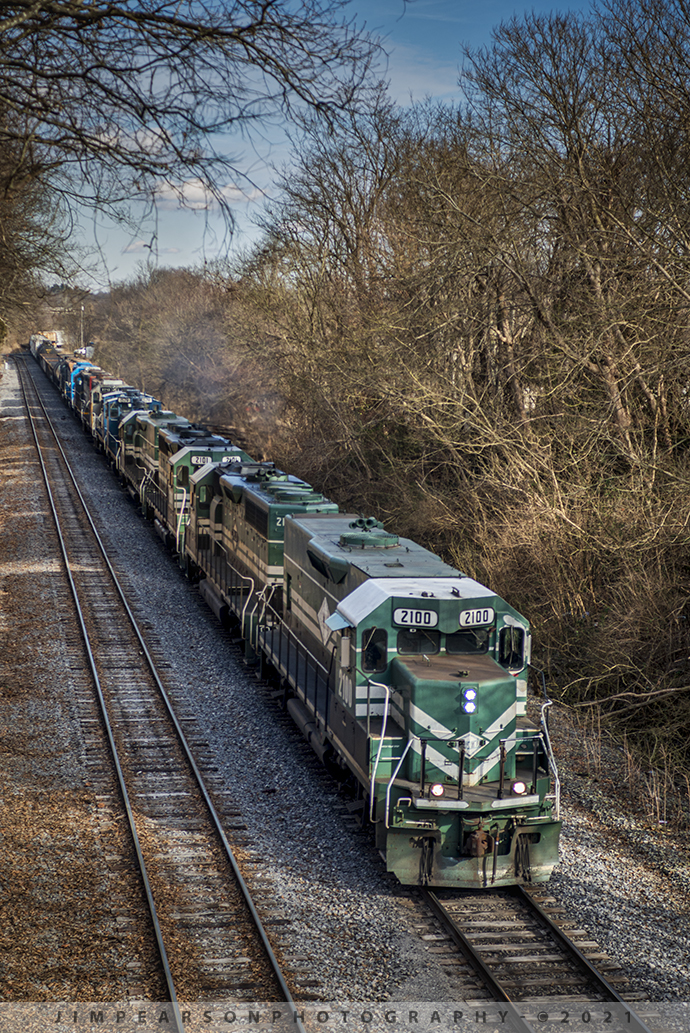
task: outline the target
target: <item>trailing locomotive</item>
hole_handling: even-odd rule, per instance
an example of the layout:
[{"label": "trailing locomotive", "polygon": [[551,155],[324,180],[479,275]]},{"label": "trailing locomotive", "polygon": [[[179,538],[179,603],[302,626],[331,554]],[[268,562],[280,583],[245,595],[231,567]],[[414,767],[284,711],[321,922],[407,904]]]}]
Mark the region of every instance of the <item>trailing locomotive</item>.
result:
[{"label": "trailing locomotive", "polygon": [[391,533],[375,520],[344,513],[307,483],[265,462],[255,462],[238,447],[181,418],[87,363],[79,364],[41,341],[31,351],[73,407],[84,384],[103,385],[103,398],[122,398],[122,412],[109,408],[110,419],[119,418],[116,466],[132,497],[137,499],[219,619],[238,628],[248,658],[281,683],[289,713],[331,773],[353,783],[388,869],[403,883],[464,888],[546,881],[558,859],[559,783],[545,716],[550,701],[544,699],[539,722],[525,712],[531,643],[529,622],[495,593],[414,542]]}]

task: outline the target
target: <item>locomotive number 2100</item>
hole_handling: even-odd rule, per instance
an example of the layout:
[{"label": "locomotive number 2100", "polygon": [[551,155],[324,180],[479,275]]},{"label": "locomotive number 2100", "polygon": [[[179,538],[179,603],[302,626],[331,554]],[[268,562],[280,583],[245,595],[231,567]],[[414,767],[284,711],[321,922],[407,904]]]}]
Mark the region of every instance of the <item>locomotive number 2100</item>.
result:
[{"label": "locomotive number 2100", "polygon": [[408,627],[421,628],[434,628],[438,623],[438,615],[435,611],[428,609],[416,609],[396,608],[393,615],[393,620],[395,624]]},{"label": "locomotive number 2100", "polygon": [[494,609],[490,607],[486,607],[479,609],[473,609],[462,611],[459,616],[459,623],[461,627],[476,627],[489,625],[493,623],[495,615]]}]

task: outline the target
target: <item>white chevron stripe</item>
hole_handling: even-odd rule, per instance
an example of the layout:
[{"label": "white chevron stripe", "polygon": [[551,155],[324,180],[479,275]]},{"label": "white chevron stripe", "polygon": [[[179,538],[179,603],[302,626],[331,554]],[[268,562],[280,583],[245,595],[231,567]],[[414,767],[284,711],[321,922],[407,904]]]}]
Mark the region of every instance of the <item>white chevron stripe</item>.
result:
[{"label": "white chevron stripe", "polygon": [[374,684],[372,684],[368,691],[366,685],[357,685],[356,692],[356,696],[357,700],[376,699],[385,699],[387,695],[385,689]]},{"label": "white chevron stripe", "polygon": [[438,722],[423,710],[410,701],[409,708],[410,718],[432,735],[446,738],[452,738],[453,732],[448,728]]},{"label": "white chevron stripe", "polygon": [[515,717],[516,711],[516,702],[514,699],[505,712],[481,733],[484,738],[490,741],[497,736],[501,735],[505,738],[507,734],[506,729]]},{"label": "white chevron stripe", "polygon": [[[432,744],[428,742],[426,752],[427,761],[454,780],[458,780],[459,764],[443,756]],[[500,753],[500,747],[498,747],[486,758],[482,761],[472,773],[465,773],[463,782],[464,786],[473,786],[478,784],[483,776],[489,772],[499,761]],[[413,750],[421,756],[421,744],[415,739],[412,745]]]},{"label": "white chevron stripe", "polygon": [[[490,743],[497,738],[507,738],[507,727],[516,716],[516,701],[513,701],[503,714],[482,732],[482,737]],[[452,730],[436,721],[414,704],[410,703],[410,716],[420,727],[425,728],[433,735],[453,739]],[[498,762],[500,757],[500,745],[497,745],[487,757],[481,760],[473,771],[465,774],[464,784],[472,786],[477,784]],[[429,762],[454,779],[458,779],[459,765],[448,760],[431,743],[427,743],[426,755]],[[421,756],[421,744],[416,738],[413,742],[413,750]]]},{"label": "white chevron stripe", "polygon": [[[435,748],[432,743],[427,743],[426,754],[427,761],[435,766],[452,779],[457,780],[459,771],[459,763],[446,758]],[[414,739],[412,746],[413,750],[421,756],[421,744],[418,739]]]},{"label": "white chevron stripe", "polygon": [[498,762],[500,758],[500,745],[490,753],[489,756],[482,760],[473,771],[465,776],[465,784],[472,786],[477,785],[480,781]]}]

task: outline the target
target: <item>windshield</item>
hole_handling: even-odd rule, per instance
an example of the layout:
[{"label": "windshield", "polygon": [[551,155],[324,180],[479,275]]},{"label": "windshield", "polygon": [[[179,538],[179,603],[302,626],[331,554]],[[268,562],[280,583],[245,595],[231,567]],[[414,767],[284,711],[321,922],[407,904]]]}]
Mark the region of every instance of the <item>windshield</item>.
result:
[{"label": "windshield", "polygon": [[400,629],[397,636],[397,650],[399,654],[425,654],[438,653],[440,646],[440,633],[436,631],[429,631],[422,629]]},{"label": "windshield", "polygon": [[490,629],[485,629],[465,630],[446,635],[446,651],[450,654],[470,654],[487,652],[489,643]]}]

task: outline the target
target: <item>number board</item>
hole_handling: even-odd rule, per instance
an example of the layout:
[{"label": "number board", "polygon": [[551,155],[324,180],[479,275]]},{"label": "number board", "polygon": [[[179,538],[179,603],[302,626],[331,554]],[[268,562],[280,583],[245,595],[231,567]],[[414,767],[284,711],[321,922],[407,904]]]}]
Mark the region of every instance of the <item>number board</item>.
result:
[{"label": "number board", "polygon": [[205,455],[196,455],[191,457],[191,464],[198,466],[207,464],[212,462],[211,456]]},{"label": "number board", "polygon": [[459,615],[459,625],[466,628],[479,627],[490,625],[494,622],[495,616],[494,608],[488,607],[483,608],[473,609],[462,611]]},{"label": "number board", "polygon": [[398,625],[417,628],[432,628],[437,626],[438,622],[438,613],[430,609],[421,609],[395,608],[393,615],[393,622]]}]

